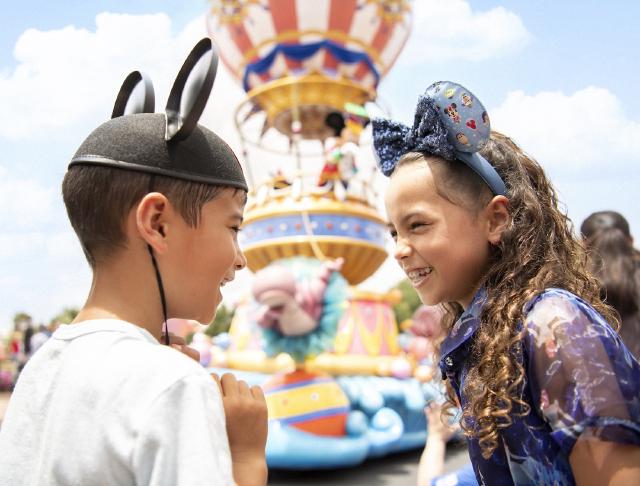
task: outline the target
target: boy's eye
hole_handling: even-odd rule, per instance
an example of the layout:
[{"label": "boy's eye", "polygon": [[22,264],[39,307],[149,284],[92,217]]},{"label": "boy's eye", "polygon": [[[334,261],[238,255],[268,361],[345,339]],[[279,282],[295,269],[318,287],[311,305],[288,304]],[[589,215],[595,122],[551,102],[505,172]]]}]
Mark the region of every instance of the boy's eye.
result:
[{"label": "boy's eye", "polygon": [[425,226],[425,224],[420,222],[415,222],[410,224],[410,229],[412,230],[417,229],[421,227]]},{"label": "boy's eye", "polygon": [[234,226],[231,228],[235,233],[239,233],[241,230],[242,229],[238,226]]},{"label": "boy's eye", "polygon": [[394,241],[397,239],[397,231],[393,230],[390,230],[389,233],[391,237]]}]

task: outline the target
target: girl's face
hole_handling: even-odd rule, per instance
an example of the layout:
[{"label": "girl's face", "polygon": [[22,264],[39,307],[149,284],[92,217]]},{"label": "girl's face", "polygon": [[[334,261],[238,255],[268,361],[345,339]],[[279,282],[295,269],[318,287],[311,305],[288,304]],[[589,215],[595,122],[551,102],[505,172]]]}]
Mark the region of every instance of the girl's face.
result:
[{"label": "girl's face", "polygon": [[477,214],[466,208],[452,203],[438,194],[432,170],[427,162],[422,161],[400,166],[392,175],[385,199],[390,231],[395,243],[394,256],[408,277],[423,303],[433,305],[445,302],[457,302],[467,309],[488,267],[490,226],[484,210]]}]

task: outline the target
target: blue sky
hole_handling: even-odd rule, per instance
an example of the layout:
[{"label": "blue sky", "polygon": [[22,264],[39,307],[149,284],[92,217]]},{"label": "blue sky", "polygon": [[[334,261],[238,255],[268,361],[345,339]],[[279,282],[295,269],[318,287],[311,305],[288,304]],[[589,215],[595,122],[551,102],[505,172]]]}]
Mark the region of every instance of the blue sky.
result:
[{"label": "blue sky", "polygon": [[[640,18],[639,2],[564,1],[414,0],[414,30],[404,51],[378,90],[381,98],[395,117],[410,122],[417,97],[433,80],[452,79],[471,89],[489,110],[494,128],[509,134],[542,163],[558,189],[569,214],[577,225],[593,210],[617,209],[629,218],[633,233],[640,236],[640,216],[636,203],[640,185],[640,103],[637,86],[640,79],[637,58],[640,35],[633,19]],[[141,68],[149,71],[157,85],[157,100],[166,99],[167,87],[190,46],[205,33],[202,16],[209,6],[205,0],[68,1],[62,2],[39,1],[2,2],[3,27],[0,31],[0,206],[0,330],[7,327],[14,312],[25,311],[45,322],[65,306],[82,305],[91,277],[67,220],[58,190],[68,160],[87,133],[107,117],[120,81],[131,69]],[[244,94],[224,71],[219,77],[202,121],[237,144],[230,117]],[[224,290],[229,302],[237,298],[246,275]],[[390,280],[373,277],[366,286],[383,290]],[[400,279],[392,261],[383,267]],[[97,16],[104,12],[131,16],[101,16],[97,28]]]}]

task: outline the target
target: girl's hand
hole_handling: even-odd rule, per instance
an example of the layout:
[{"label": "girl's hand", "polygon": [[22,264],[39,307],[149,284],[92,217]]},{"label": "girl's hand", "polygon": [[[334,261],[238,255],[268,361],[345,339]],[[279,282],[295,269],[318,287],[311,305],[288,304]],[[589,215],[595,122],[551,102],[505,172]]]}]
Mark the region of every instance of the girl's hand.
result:
[{"label": "girl's hand", "polygon": [[432,402],[424,408],[428,426],[427,431],[429,438],[437,438],[445,442],[449,440],[460,428],[458,424],[451,426],[446,425],[443,421],[441,414],[443,407],[435,402]]}]

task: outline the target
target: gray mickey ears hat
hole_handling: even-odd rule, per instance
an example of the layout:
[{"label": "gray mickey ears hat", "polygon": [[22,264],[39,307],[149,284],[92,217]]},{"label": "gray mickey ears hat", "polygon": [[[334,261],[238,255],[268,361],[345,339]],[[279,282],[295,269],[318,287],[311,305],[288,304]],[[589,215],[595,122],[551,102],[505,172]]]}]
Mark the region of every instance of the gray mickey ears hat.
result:
[{"label": "gray mickey ears hat", "polygon": [[[210,38],[204,38],[196,44],[181,68],[171,90],[164,113],[154,113],[154,92],[150,78],[136,70],[126,78],[117,97],[111,119],[94,130],[85,140],[76,152],[69,165],[98,165],[161,175],[190,181],[229,186],[247,191],[248,187],[239,161],[227,143],[213,132],[198,123],[211,91],[217,70],[218,57]],[[134,90],[141,82],[144,94],[142,99],[137,105],[130,99]],[[189,98],[183,103],[182,96],[189,80]],[[183,114],[180,108],[186,106],[188,111]],[[204,56],[211,52],[209,59]],[[131,114],[124,114],[128,109]]]}]

